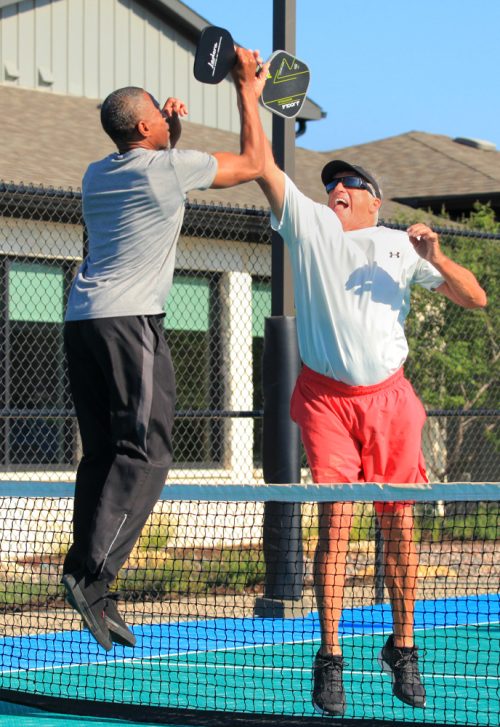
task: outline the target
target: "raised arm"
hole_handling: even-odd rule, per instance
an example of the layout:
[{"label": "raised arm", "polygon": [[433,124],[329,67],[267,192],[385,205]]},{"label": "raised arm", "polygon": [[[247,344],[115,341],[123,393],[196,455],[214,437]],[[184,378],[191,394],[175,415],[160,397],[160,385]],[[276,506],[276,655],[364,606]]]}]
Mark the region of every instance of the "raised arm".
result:
[{"label": "raised arm", "polygon": [[163,109],[163,113],[168,121],[170,136],[170,148],[174,148],[179,140],[181,135],[181,125],[180,118],[186,116],[188,112],[185,104],[179,98],[169,97],[165,103]]},{"label": "raised arm", "polygon": [[443,276],[444,281],[436,290],[461,307],[472,309],[487,306],[487,296],[472,272],[451,260],[441,251],[438,234],[425,224],[417,223],[408,228],[407,233],[417,253],[433,265]]},{"label": "raised arm", "polygon": [[285,188],[285,177],[283,172],[275,162],[271,146],[267,137],[265,140],[265,161],[263,174],[257,181],[265,195],[270,205],[272,212],[278,220],[281,220],[283,211]]},{"label": "raised arm", "polygon": [[225,188],[256,179],[262,173],[264,164],[264,147],[265,135],[263,130],[258,107],[258,100],[264,84],[268,66],[263,67],[257,76],[258,52],[254,52],[238,47],[235,49],[237,57],[237,62],[233,72],[233,76],[238,97],[238,106],[241,118],[240,155],[228,152],[218,152],[214,154],[218,162],[218,170],[211,188]]}]

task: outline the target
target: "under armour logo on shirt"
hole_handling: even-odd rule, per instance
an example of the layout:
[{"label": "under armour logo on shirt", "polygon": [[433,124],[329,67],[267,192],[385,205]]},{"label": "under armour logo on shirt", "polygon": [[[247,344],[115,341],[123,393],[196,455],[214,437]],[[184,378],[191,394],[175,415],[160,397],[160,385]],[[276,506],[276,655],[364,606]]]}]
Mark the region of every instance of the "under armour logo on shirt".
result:
[{"label": "under armour logo on shirt", "polygon": [[394,257],[400,257],[400,252],[398,251],[396,252],[390,252],[389,255],[391,258]]}]

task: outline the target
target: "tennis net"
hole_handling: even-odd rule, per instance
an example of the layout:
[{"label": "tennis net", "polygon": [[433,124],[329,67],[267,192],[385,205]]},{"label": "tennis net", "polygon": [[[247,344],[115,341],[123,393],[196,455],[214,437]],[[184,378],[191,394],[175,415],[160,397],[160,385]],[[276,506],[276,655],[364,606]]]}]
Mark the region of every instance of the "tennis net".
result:
[{"label": "tennis net", "polygon": [[[313,662],[322,637],[314,596],[315,549],[327,537],[318,518],[318,503],[355,503],[349,519],[350,529],[339,636],[344,659],[345,714],[334,722],[341,725],[499,725],[499,682],[500,488],[496,483],[404,486],[385,485],[167,486],[115,585],[119,608],[138,640],[134,649],[116,645],[111,652],[103,651],[82,627],[80,617],[65,603],[61,579],[62,563],[71,540],[72,484],[5,482],[0,484],[0,699],[21,702],[68,714],[72,712],[179,725],[318,725],[331,718],[316,714],[311,701]],[[381,671],[376,657],[394,628],[388,589],[383,584],[384,567],[388,568],[372,503],[413,501],[413,521],[408,521],[418,558],[418,573],[413,584],[415,641],[419,651],[419,667],[426,694],[426,708],[413,708],[393,697],[391,677]],[[385,529],[386,553],[399,553],[401,536],[392,543]]]}]

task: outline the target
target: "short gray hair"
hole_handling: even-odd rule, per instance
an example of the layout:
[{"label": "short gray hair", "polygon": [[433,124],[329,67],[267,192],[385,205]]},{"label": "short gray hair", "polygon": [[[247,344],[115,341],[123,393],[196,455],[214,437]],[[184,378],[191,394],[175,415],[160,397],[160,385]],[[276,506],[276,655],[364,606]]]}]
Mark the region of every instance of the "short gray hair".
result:
[{"label": "short gray hair", "polygon": [[130,139],[140,118],[141,107],[145,92],[143,88],[132,86],[116,89],[106,97],[101,107],[101,123],[104,130],[112,139],[116,143],[127,141]]}]

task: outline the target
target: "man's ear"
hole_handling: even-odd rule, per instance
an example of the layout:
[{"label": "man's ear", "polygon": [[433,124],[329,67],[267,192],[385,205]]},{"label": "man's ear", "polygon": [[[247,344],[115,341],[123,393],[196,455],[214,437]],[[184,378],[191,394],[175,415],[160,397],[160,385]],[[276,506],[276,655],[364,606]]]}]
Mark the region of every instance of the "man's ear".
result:
[{"label": "man's ear", "polygon": [[137,132],[144,138],[150,137],[149,136],[151,132],[150,127],[147,121],[148,120],[141,120],[137,123],[136,128]]},{"label": "man's ear", "polygon": [[376,197],[372,197],[370,201],[370,212],[374,213],[378,211],[381,206],[382,202],[382,200]]}]

